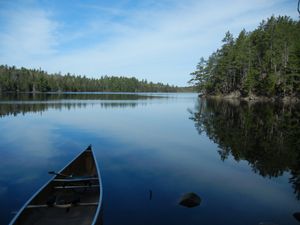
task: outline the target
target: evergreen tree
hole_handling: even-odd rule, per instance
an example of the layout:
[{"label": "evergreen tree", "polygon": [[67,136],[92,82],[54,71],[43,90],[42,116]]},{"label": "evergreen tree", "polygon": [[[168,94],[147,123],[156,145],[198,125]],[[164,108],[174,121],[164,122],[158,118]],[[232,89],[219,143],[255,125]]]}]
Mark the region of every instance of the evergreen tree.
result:
[{"label": "evergreen tree", "polygon": [[284,16],[275,17],[273,16],[266,20],[261,22],[257,29],[251,32],[241,31],[236,40],[229,31],[224,36],[222,47],[214,53],[206,60],[202,58],[197,66],[197,70],[190,74],[194,77],[191,80],[197,88],[198,91],[209,95],[228,94],[235,91],[239,91],[244,97],[253,94],[260,96],[277,96],[279,97],[292,96],[300,97],[300,22],[292,20],[290,17]]},{"label": "evergreen tree", "polygon": [[6,65],[0,65],[0,92],[76,92],[96,92],[94,91],[103,92],[176,92],[182,90],[177,87],[166,84],[148,82],[144,80],[140,81],[134,77],[128,78],[129,77],[103,76],[98,79],[90,79],[85,76],[75,76],[68,73],[64,76],[60,74],[48,74],[47,72],[40,70],[21,68],[19,69],[14,66],[10,67]]}]

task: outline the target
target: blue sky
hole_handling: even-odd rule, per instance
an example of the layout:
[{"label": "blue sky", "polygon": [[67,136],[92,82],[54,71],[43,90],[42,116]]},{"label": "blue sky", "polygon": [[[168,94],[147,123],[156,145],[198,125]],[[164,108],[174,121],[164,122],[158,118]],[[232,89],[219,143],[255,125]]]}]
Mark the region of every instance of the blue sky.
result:
[{"label": "blue sky", "polygon": [[104,75],[134,76],[140,79],[146,79],[150,81],[167,83],[175,85],[184,86],[190,78],[189,73],[193,71],[201,56],[206,57],[221,46],[221,41],[226,31],[231,31],[235,36],[244,28],[249,31],[258,26],[262,19],[266,19],[272,15],[288,15],[297,20],[297,0],[226,0],[222,1],[202,0],[104,0],[100,1],[90,0],[81,0],[74,1],[60,0],[0,0],[0,63],[19,67],[36,68],[41,68],[51,73],[56,72],[78,74],[90,77],[98,77]]}]

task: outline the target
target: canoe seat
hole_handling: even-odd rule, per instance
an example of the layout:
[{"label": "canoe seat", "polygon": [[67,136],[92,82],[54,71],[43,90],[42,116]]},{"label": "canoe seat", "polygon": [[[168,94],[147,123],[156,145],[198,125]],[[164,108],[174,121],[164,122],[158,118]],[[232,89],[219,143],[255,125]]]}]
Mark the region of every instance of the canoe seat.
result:
[{"label": "canoe seat", "polygon": [[72,205],[80,203],[80,195],[77,193],[63,193],[65,194],[61,194],[49,196],[46,202],[46,206],[47,205],[50,207],[52,207],[56,205],[61,205],[72,204]]}]

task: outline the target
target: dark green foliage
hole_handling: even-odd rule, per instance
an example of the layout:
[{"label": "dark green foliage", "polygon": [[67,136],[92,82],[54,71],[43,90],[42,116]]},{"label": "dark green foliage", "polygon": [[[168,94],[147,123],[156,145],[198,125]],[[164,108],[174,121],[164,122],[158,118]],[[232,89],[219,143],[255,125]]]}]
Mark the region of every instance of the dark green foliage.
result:
[{"label": "dark green foliage", "polygon": [[139,81],[139,80],[133,77],[129,78],[128,77],[104,76],[98,79],[91,78],[87,78],[84,76],[77,76],[69,74],[64,75],[56,74],[49,74],[41,70],[30,69],[11,67],[0,65],[0,92],[72,92],[142,92],[176,92],[181,90],[181,88],[160,83],[153,83],[146,80]]},{"label": "dark green foliage", "polygon": [[194,77],[190,80],[196,85],[199,92],[210,95],[225,95],[238,90],[244,97],[253,94],[260,96],[266,96],[270,97],[275,96],[281,97],[290,96],[300,97],[300,22],[292,19],[286,16],[280,16],[276,18],[273,16],[266,21],[262,21],[258,28],[251,32],[247,32],[243,29],[235,40],[228,31],[224,38],[222,47],[210,56],[207,60],[201,59],[196,71],[190,74]]}]

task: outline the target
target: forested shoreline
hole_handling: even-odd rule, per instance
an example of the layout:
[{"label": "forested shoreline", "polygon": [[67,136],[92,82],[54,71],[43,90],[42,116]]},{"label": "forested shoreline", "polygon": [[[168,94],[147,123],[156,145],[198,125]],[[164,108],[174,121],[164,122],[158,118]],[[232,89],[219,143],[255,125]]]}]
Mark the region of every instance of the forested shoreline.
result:
[{"label": "forested shoreline", "polygon": [[195,71],[191,73],[192,77],[191,81],[196,87],[198,92],[207,96],[220,96],[250,98],[294,98],[299,99],[300,93],[300,22],[294,20],[287,16],[281,16],[275,17],[273,16],[262,22],[254,31],[248,32],[244,29],[239,33],[238,38],[234,38],[232,34],[228,31],[222,41],[223,43],[220,49],[210,55],[207,59],[201,58],[197,66]]},{"label": "forested shoreline", "polygon": [[88,78],[85,76],[79,76],[68,74],[64,75],[58,74],[48,74],[47,72],[40,69],[35,69],[17,68],[14,66],[0,65],[0,93],[3,92],[174,92],[185,91],[187,88],[172,86],[168,84],[148,82],[147,80],[141,80],[141,81],[134,77],[129,78],[120,76],[103,76],[97,79],[93,78]]}]

